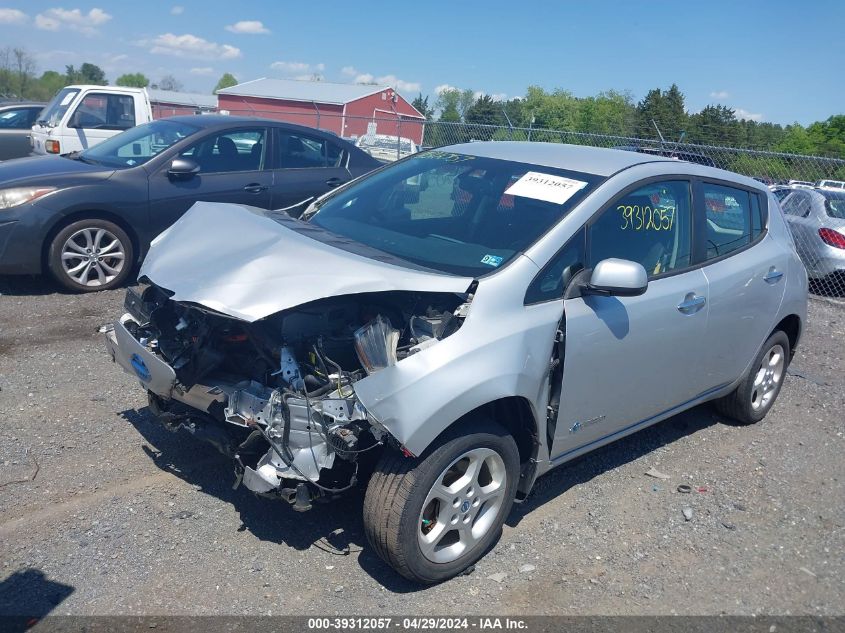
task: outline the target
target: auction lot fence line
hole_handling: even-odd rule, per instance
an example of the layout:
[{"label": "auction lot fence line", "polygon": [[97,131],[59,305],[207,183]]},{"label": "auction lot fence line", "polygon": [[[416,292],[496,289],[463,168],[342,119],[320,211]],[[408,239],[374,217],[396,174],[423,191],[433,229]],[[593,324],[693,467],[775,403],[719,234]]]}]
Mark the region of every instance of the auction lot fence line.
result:
[{"label": "auction lot fence line", "polygon": [[[814,183],[823,179],[845,181],[845,159],[794,154],[710,145],[702,145],[614,135],[534,128],[437,121],[427,121],[395,115],[391,117],[356,117],[324,112],[315,104],[313,112],[245,109],[219,111],[224,114],[255,117],[284,121],[331,132],[349,140],[379,135],[382,146],[378,157],[393,160],[409,155],[407,139],[412,140],[419,150],[475,141],[524,141],[561,143],[608,148],[656,148],[662,154],[702,162],[711,161],[716,167],[767,181],[782,182],[796,180]],[[798,253],[808,270],[829,270],[830,266],[819,263],[840,256],[842,270],[810,279],[810,291],[816,294],[839,298],[845,297],[845,233],[839,247],[830,244],[830,232],[824,241],[819,231],[837,226],[837,221],[815,220],[812,216],[803,220],[803,231],[793,231]],[[155,116],[159,118],[185,113],[183,109],[156,108]],[[395,152],[389,140],[383,137],[395,138]],[[807,222],[812,224],[807,231]]]}]

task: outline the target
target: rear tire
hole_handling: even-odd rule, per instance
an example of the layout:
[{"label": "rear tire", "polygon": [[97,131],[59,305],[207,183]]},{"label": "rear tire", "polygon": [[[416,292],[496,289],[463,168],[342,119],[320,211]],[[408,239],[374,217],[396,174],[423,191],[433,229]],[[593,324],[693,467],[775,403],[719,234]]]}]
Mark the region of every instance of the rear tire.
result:
[{"label": "rear tire", "polygon": [[74,292],[90,292],[113,289],[122,285],[129,275],[134,263],[134,249],[130,238],[121,227],[107,220],[91,218],[75,221],[59,231],[50,244],[47,259],[48,269],[56,281],[66,288]]},{"label": "rear tire", "polygon": [[508,432],[495,423],[481,421],[462,425],[442,437],[419,458],[405,457],[392,450],[382,456],[368,485],[364,503],[364,527],[369,542],[381,558],[407,579],[428,584],[446,580],[467,570],[492,547],[500,535],[502,525],[512,506],[519,473],[519,456],[516,444]]},{"label": "rear tire", "polygon": [[775,402],[783,384],[791,354],[789,338],[783,331],[776,331],[766,341],[752,364],[748,374],[732,393],[716,401],[715,406],[720,413],[743,424],[753,424],[763,419]]}]

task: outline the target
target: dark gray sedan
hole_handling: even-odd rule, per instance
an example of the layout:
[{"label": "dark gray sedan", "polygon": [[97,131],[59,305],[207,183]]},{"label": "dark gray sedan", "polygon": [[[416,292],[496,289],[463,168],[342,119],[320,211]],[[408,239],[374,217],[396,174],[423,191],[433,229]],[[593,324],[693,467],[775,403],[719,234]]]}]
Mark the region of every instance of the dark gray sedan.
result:
[{"label": "dark gray sedan", "polygon": [[34,102],[16,102],[12,103],[0,103],[0,161],[15,158],[28,156],[31,151],[30,136],[31,128],[45,104]]},{"label": "dark gray sedan", "polygon": [[316,197],[382,164],[347,141],[332,134],[292,124],[260,119],[210,115],[166,118],[133,128],[86,150],[57,157],[33,157],[0,164],[0,274],[39,274],[45,269],[68,289],[82,292],[112,288],[122,284],[145,253],[152,238],[172,224],[197,201],[241,203],[266,209],[284,210],[296,217]]}]

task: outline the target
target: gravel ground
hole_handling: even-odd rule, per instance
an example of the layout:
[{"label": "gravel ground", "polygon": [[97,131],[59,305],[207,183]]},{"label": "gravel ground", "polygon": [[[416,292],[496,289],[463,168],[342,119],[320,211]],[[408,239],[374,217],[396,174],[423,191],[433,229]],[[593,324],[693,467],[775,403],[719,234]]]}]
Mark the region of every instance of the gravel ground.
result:
[{"label": "gravel ground", "polygon": [[[470,574],[432,588],[415,587],[391,571],[366,546],[360,514],[362,493],[299,515],[282,503],[256,498],[244,489],[232,490],[234,478],[229,464],[210,447],[160,429],[145,406],[145,396],[135,381],[108,361],[96,328],[121,313],[122,290],[82,296],[60,294],[43,280],[0,279],[0,607],[0,613],[107,614],[652,614],[842,614],[845,603],[845,471],[843,467],[845,390],[845,307],[828,300],[811,300],[809,326],[778,402],[764,422],[747,428],[730,424],[707,407],[699,407],[600,450],[543,477],[527,502],[514,508],[497,546]],[[643,474],[653,467],[671,476],[666,481]],[[681,482],[694,486],[691,495],[674,492]]]}]

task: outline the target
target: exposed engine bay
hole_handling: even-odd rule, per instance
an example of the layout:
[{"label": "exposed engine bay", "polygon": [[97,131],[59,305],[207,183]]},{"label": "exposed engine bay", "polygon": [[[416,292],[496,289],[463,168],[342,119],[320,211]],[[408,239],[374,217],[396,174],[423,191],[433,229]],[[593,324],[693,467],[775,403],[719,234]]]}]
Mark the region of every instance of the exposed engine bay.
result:
[{"label": "exposed engine bay", "polygon": [[147,390],[151,409],[171,431],[185,430],[209,442],[234,459],[237,478],[254,493],[283,498],[300,510],[308,509],[313,499],[342,492],[355,485],[364,453],[374,456],[381,449],[402,450],[398,441],[365,409],[355,394],[355,383],[368,375],[383,370],[455,333],[462,325],[472,299],[472,287],[467,294],[400,291],[363,293],[316,300],[253,322],[242,321],[195,304],[174,302],[165,289],[149,285],[127,291],[125,316],[104,331],[111,356],[128,372],[136,375]]}]

